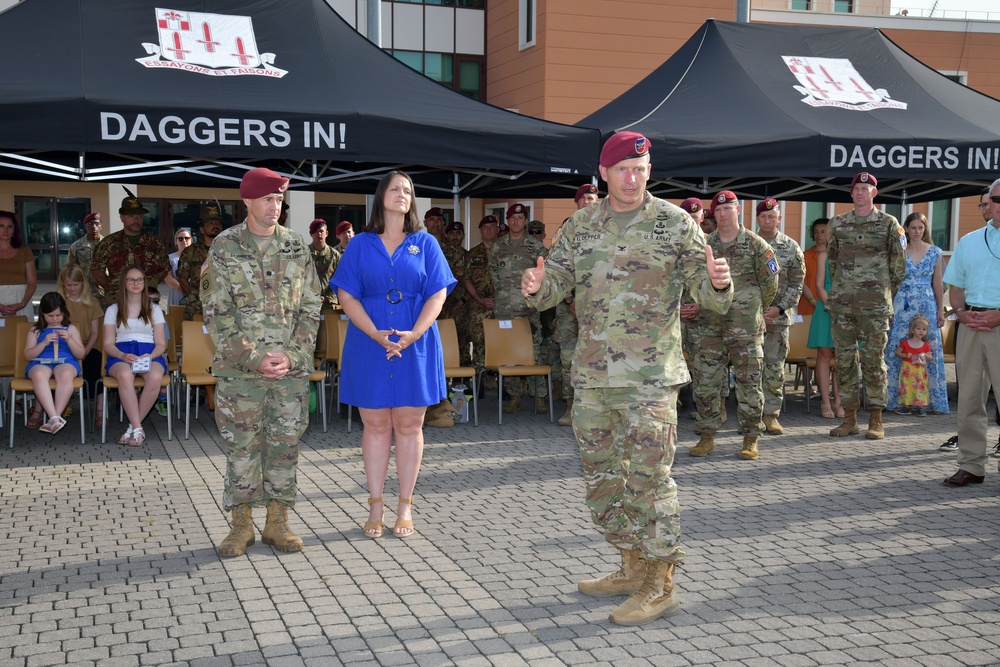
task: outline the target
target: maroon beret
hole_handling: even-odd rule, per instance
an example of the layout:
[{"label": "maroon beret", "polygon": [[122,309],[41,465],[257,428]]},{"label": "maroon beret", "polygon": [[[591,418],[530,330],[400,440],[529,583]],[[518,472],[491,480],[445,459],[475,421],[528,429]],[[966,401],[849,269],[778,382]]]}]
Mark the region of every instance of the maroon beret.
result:
[{"label": "maroon beret", "polygon": [[310,235],[316,233],[319,228],[327,226],[325,219],[317,218],[310,223],[309,230]]},{"label": "maroon beret", "polygon": [[851,190],[859,182],[869,184],[872,186],[877,188],[877,181],[876,177],[868,172],[860,172],[854,176],[851,182]]},{"label": "maroon beret", "polygon": [[575,194],[574,201],[577,202],[586,194],[598,194],[598,189],[596,185],[592,184],[585,184],[578,188]]},{"label": "maroon beret", "polygon": [[438,217],[445,218],[444,213],[442,209],[438,207],[432,207],[426,212],[424,216],[424,220],[426,220],[430,217]]},{"label": "maroon beret", "polygon": [[351,222],[345,220],[339,223],[335,231],[335,236],[339,236],[348,230],[352,230],[353,226]]},{"label": "maroon beret", "polygon": [[92,221],[96,221],[100,225],[102,221],[100,212],[94,212],[89,214],[84,218],[83,222],[84,226]]},{"label": "maroon beret", "polygon": [[454,221],[448,225],[445,230],[446,233],[456,231],[462,232],[464,235],[464,224],[458,221]]},{"label": "maroon beret", "polygon": [[680,208],[689,213],[692,213],[700,211],[704,208],[700,198],[696,197],[689,197],[680,204]]},{"label": "maroon beret", "polygon": [[756,207],[756,215],[760,215],[762,212],[773,210],[778,208],[778,202],[773,198],[767,198],[759,203]]},{"label": "maroon beret", "polygon": [[290,179],[282,176],[267,168],[254,168],[244,174],[239,188],[241,198],[248,199],[258,199],[274,193],[283,193],[287,189]]},{"label": "maroon beret", "polygon": [[499,220],[496,215],[489,214],[483,217],[478,226],[481,228],[485,225],[491,224],[495,224],[499,225]]},{"label": "maroon beret", "polygon": [[739,200],[732,191],[725,190],[718,193],[713,197],[711,205],[711,211],[713,218],[717,206],[722,204],[734,202],[738,204]]},{"label": "maroon beret", "polygon": [[518,203],[511,206],[507,209],[505,217],[509,219],[512,215],[516,214],[520,214],[527,215],[528,211],[527,207],[522,204]]},{"label": "maroon beret", "polygon": [[649,154],[650,146],[649,140],[641,134],[634,132],[620,132],[611,136],[605,143],[601,152],[599,162],[602,167],[608,168],[624,160],[643,156]]}]

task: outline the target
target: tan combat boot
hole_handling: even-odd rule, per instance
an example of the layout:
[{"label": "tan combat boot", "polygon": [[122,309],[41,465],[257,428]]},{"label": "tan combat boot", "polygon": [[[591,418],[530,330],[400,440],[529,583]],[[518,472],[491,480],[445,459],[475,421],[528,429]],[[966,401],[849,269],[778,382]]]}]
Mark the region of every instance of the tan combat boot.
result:
[{"label": "tan combat boot", "polygon": [[585,580],[578,583],[578,590],[585,595],[601,598],[623,595],[629,595],[638,591],[644,580],[646,569],[646,560],[642,557],[640,549],[619,549],[621,553],[622,568],[615,572],[596,579]]},{"label": "tan combat boot", "polygon": [[621,605],[610,614],[609,620],[617,625],[636,626],[644,625],[659,618],[672,616],[680,612],[680,604],[676,594],[673,579],[675,564],[662,561],[647,561],[645,576],[640,588]]},{"label": "tan combat boot", "polygon": [[865,437],[872,440],[884,438],[884,429],[882,419],[882,410],[873,408],[870,412],[868,428]]},{"label": "tan combat boot", "polygon": [[506,414],[512,414],[520,412],[522,408],[522,400],[521,396],[514,396],[503,408],[503,412]]},{"label": "tan combat boot", "polygon": [[220,557],[232,557],[244,555],[247,548],[255,544],[255,535],[252,517],[252,509],[247,503],[234,506],[231,511],[232,523],[230,532],[217,548],[217,552]]},{"label": "tan combat boot", "polygon": [[548,398],[538,397],[535,400],[535,412],[539,414],[548,414]]},{"label": "tan combat boot", "polygon": [[303,549],[303,541],[288,529],[287,522],[288,505],[272,499],[267,506],[267,515],[265,527],[262,533],[262,543],[270,545],[280,552],[297,552]]},{"label": "tan combat boot", "polygon": [[552,380],[552,393],[553,397],[562,396],[563,390],[563,382],[560,380]]},{"label": "tan combat boot", "polygon": [[714,451],[714,433],[702,433],[698,442],[693,448],[689,450],[689,456],[702,457],[707,456]]},{"label": "tan combat boot", "polygon": [[742,449],[739,454],[739,458],[745,460],[756,460],[759,454],[758,449],[758,436],[754,435],[744,435]]},{"label": "tan combat boot", "polygon": [[570,397],[567,401],[567,408],[565,413],[558,421],[559,426],[572,426],[572,412],[574,399]]},{"label": "tan combat boot", "polygon": [[778,421],[778,416],[774,414],[772,415],[763,415],[763,422],[765,426],[765,429],[768,434],[777,435],[783,434],[783,428]]},{"label": "tan combat boot", "polygon": [[830,431],[830,435],[834,437],[845,437],[849,435],[859,434],[859,427],[857,421],[857,414],[856,410],[845,410],[845,418],[841,424]]}]

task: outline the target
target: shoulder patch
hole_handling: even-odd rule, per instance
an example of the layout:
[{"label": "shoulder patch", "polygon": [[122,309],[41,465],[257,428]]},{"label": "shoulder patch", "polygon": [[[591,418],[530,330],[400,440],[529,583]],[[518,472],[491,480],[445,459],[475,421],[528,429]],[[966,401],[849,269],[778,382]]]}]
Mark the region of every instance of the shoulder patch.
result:
[{"label": "shoulder patch", "polygon": [[906,234],[904,229],[900,226],[898,229],[899,240],[901,247],[905,250],[907,246]]}]

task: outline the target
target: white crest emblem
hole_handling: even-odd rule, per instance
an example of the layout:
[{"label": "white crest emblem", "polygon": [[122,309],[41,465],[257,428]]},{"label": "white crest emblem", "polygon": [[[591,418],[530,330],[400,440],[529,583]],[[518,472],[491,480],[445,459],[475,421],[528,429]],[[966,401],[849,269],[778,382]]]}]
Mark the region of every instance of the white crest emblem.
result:
[{"label": "white crest emblem", "polygon": [[844,109],[864,111],[883,108],[906,109],[908,104],[890,99],[889,93],[884,89],[874,89],[856,70],[849,59],[790,56],[782,56],[785,63],[801,85],[793,87],[805,97],[801,101],[813,107],[836,107]]},{"label": "white crest emblem", "polygon": [[282,78],[288,71],[273,67],[274,53],[258,53],[251,17],[213,14],[156,8],[156,20],[159,44],[142,43],[149,57],[135,60],[148,68],[163,67],[188,71],[213,76],[255,75]]}]

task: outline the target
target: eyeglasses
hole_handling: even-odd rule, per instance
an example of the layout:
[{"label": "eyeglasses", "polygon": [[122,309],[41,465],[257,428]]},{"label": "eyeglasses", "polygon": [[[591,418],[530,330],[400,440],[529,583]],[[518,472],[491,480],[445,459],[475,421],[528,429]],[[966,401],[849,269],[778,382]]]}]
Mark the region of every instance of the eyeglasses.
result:
[{"label": "eyeglasses", "polygon": [[981,203],[976,206],[981,210],[983,210],[988,208],[988,204],[985,203]]},{"label": "eyeglasses", "polygon": [[191,241],[193,237],[189,236],[180,236],[175,239],[178,241]]},{"label": "eyeglasses", "polygon": [[134,285],[139,285],[144,283],[145,279],[141,277],[137,278],[125,278],[126,283]]},{"label": "eyeglasses", "polygon": [[533,235],[540,236],[544,236],[546,232],[542,231],[536,231],[534,232],[529,232]]}]

